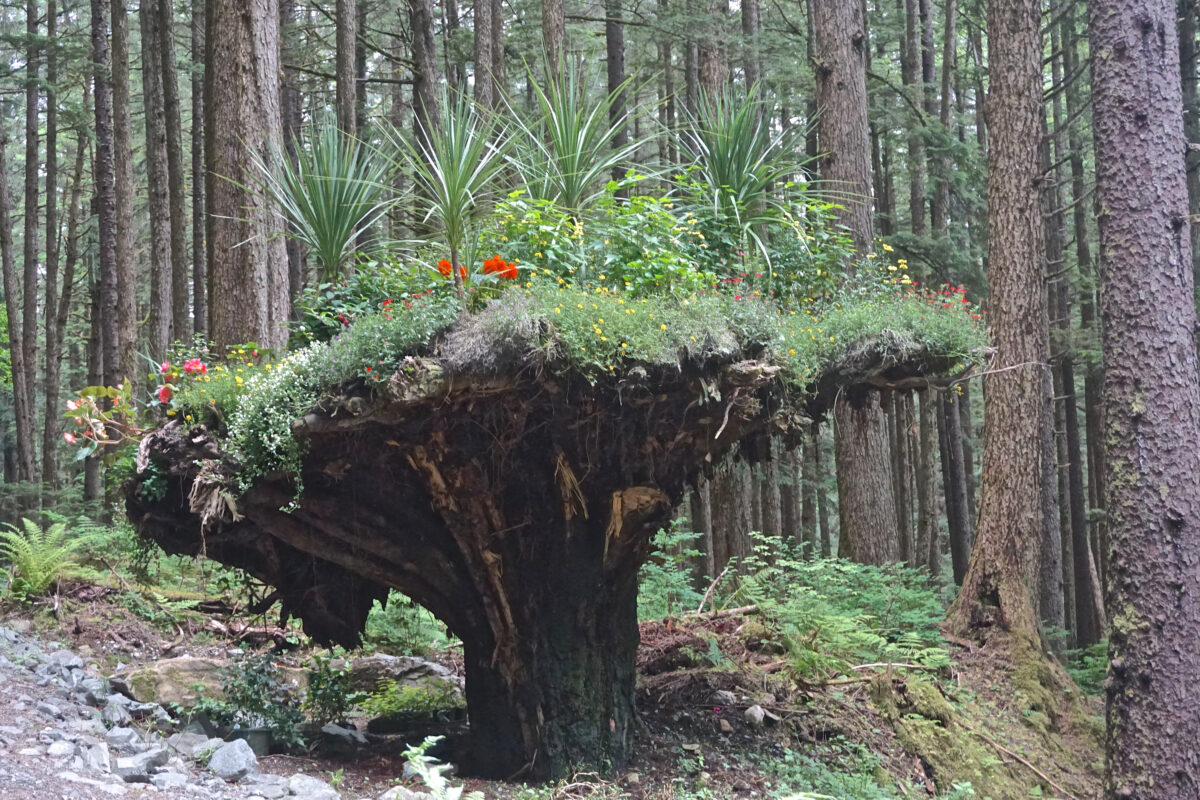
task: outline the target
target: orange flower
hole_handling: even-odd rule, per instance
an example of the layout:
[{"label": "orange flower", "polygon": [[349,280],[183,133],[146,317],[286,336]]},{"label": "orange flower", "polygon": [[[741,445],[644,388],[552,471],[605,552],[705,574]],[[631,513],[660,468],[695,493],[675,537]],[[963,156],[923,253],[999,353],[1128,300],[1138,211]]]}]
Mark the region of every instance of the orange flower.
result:
[{"label": "orange flower", "polygon": [[437,269],[444,276],[449,277],[452,273],[452,266],[449,260],[443,259],[438,262]]},{"label": "orange flower", "polygon": [[467,277],[467,271],[465,267],[460,265],[458,268],[461,279],[465,281]]},{"label": "orange flower", "polygon": [[508,263],[499,271],[500,276],[505,279],[514,280],[518,277],[518,271],[515,263]]}]

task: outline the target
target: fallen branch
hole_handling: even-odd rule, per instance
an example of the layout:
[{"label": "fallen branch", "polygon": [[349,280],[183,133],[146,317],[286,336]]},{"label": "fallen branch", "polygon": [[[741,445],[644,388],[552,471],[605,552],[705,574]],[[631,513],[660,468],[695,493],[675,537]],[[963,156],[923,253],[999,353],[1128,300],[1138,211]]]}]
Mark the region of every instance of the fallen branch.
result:
[{"label": "fallen branch", "polygon": [[716,578],[710,584],[703,596],[701,602],[697,608],[696,612],[698,614],[702,612],[705,606],[710,600],[714,592],[717,585],[721,582],[728,572],[728,566],[726,566]]},{"label": "fallen branch", "polygon": [[1014,759],[1026,767],[1047,784],[1070,800],[1078,800],[1075,796],[1056,783],[1023,757],[999,744],[988,736],[963,722],[959,721],[963,728],[979,737],[992,746],[1001,753]]},{"label": "fallen branch", "polygon": [[683,615],[680,620],[695,619],[704,619],[708,620],[754,614],[758,613],[758,607],[755,605],[749,605],[740,607],[702,612],[699,611]]},{"label": "fallen branch", "polygon": [[913,669],[931,672],[938,672],[940,668],[930,667],[931,666],[894,662],[879,662],[852,666],[851,669],[856,671],[877,668],[900,668]]}]

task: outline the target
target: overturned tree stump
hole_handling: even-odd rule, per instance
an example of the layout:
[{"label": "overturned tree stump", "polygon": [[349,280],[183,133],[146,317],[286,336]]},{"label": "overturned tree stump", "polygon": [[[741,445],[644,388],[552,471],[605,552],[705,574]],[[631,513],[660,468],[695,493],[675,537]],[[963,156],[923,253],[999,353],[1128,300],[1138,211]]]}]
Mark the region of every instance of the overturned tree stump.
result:
[{"label": "overturned tree stump", "polygon": [[584,765],[620,765],[630,754],[634,700],[637,575],[655,532],[664,527],[696,472],[739,442],[752,458],[770,434],[799,438],[805,421],[787,405],[777,366],[748,360],[685,369],[634,367],[620,378],[596,384],[527,369],[523,374],[483,377],[451,373],[435,360],[407,359],[381,393],[353,392],[296,421],[293,433],[307,444],[300,498],[292,475],[268,476],[239,497],[234,489],[237,467],[206,429],[172,422],[148,435],[139,451],[139,472],[167,475],[166,494],[150,498],[137,481],[127,491],[128,515],[140,531],[173,553],[200,554],[237,566],[278,588],[284,612],[301,618],[306,633],[319,642],[356,645],[372,602],[394,587],[430,610],[464,641],[472,771],[488,777],[548,778]]}]

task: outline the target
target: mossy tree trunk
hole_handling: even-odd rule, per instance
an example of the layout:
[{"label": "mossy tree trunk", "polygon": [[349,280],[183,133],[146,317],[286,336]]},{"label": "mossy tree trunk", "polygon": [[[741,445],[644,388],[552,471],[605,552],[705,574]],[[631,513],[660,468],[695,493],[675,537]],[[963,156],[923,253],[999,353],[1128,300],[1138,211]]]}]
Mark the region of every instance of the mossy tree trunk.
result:
[{"label": "mossy tree trunk", "polygon": [[166,474],[167,495],[149,498],[134,484],[128,494],[129,515],[139,529],[173,552],[199,552],[248,570],[278,588],[285,612],[302,618],[306,632],[318,641],[355,645],[372,602],[396,587],[438,616],[464,641],[472,771],[488,777],[546,779],[585,767],[610,769],[630,756],[635,662],[637,574],[655,532],[666,525],[697,470],[742,440],[742,456],[753,462],[766,457],[765,426],[797,440],[803,430],[781,411],[771,391],[775,369],[748,362],[725,367],[714,382],[727,402],[705,404],[702,376],[665,375],[598,386],[549,378],[517,380],[452,376],[434,362],[412,360],[396,373],[378,398],[350,392],[295,423],[294,432],[307,446],[300,497],[289,476],[267,475],[237,500],[229,499],[237,465],[224,459],[206,430],[169,424],[146,439],[139,454],[140,474]]},{"label": "mossy tree trunk", "polygon": [[1111,558],[1108,571],[1109,655],[1105,797],[1151,800],[1200,796],[1200,699],[1200,662],[1195,653],[1200,637],[1200,593],[1196,574],[1200,559],[1200,391],[1197,384],[1196,323],[1185,157],[1187,150],[1179,75],[1176,3],[1098,0],[1090,4],[1097,198],[1099,206],[1105,404],[1106,492]]},{"label": "mossy tree trunk", "polygon": [[989,136],[988,216],[990,317],[995,354],[985,387],[983,465],[979,526],[962,589],[948,613],[948,627],[959,633],[978,635],[991,625],[1036,637],[1038,622],[1031,593],[1039,572],[1038,547],[1041,540],[1041,475],[1042,375],[1046,368],[1048,321],[1043,287],[1044,237],[1037,186],[1041,178],[1038,163],[1042,110],[1042,51],[1039,27],[1041,4],[1035,0],[997,0],[988,4],[987,17],[991,79],[987,101]]}]

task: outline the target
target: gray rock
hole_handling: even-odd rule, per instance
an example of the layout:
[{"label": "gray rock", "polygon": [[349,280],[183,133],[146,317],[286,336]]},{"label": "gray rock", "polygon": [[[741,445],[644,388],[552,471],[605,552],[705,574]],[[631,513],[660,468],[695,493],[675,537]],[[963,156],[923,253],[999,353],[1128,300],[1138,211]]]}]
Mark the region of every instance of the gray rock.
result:
[{"label": "gray rock", "polygon": [[166,747],[156,747],[132,756],[118,758],[113,766],[112,772],[128,783],[144,783],[149,782],[150,776],[167,763],[170,755]]},{"label": "gray rock", "polygon": [[321,727],[322,744],[332,750],[344,753],[351,753],[368,744],[367,737],[355,728],[347,728],[332,723]]},{"label": "gray rock", "polygon": [[191,758],[200,750],[207,747],[214,749],[222,744],[221,740],[213,739],[203,734],[185,732],[172,735],[167,740],[167,745],[187,757]]},{"label": "gray rock", "polygon": [[411,790],[401,786],[397,786],[389,789],[379,796],[376,800],[433,800],[432,794]]},{"label": "gray rock", "polygon": [[[127,699],[120,695],[116,695],[108,698],[107,702],[102,712],[102,719],[105,725],[115,728],[124,727],[132,722],[133,718],[128,709],[128,704]],[[127,702],[116,701],[118,697]]]},{"label": "gray rock", "polygon": [[46,702],[39,702],[36,707],[38,712],[46,716],[56,719],[60,719],[64,716],[61,708]]},{"label": "gray rock", "polygon": [[86,766],[93,771],[107,773],[111,772],[112,768],[111,758],[108,747],[105,743],[97,743],[86,748],[83,752],[83,759]]},{"label": "gray rock", "polygon": [[711,696],[710,701],[714,706],[727,707],[737,704],[737,697],[733,692],[726,690],[717,690]]},{"label": "gray rock", "polygon": [[754,727],[758,727],[762,725],[766,715],[764,709],[758,705],[753,705],[746,709],[744,713],[745,719]]},{"label": "gray rock", "polygon": [[47,749],[47,755],[56,758],[68,758],[75,755],[77,747],[74,743],[63,740],[59,740],[52,743]]},{"label": "gray rock", "polygon": [[251,785],[254,794],[268,800],[278,800],[288,795],[288,780],[282,776],[261,774],[247,777],[246,782]]},{"label": "gray rock", "polygon": [[208,766],[216,774],[225,781],[235,782],[259,770],[256,756],[248,744],[243,740],[239,739],[227,743],[218,748],[209,761]]},{"label": "gray rock", "polygon": [[100,706],[108,696],[112,694],[111,688],[108,681],[102,677],[88,676],[79,681],[75,691],[82,695],[84,701],[90,705]]},{"label": "gray rock", "polygon": [[339,800],[340,795],[337,790],[325,782],[310,776],[299,773],[292,776],[288,781],[288,791],[301,800]]},{"label": "gray rock", "polygon": [[110,795],[117,796],[124,796],[127,792],[127,788],[121,785],[83,777],[68,771],[57,774],[63,780],[88,786]]},{"label": "gray rock", "polygon": [[176,772],[164,771],[151,776],[150,783],[161,790],[183,789],[189,782],[188,776]]},{"label": "gray rock", "polygon": [[106,743],[111,747],[119,751],[126,751],[131,750],[142,744],[142,739],[136,730],[124,727],[117,727],[110,730],[106,733],[104,738]]}]

